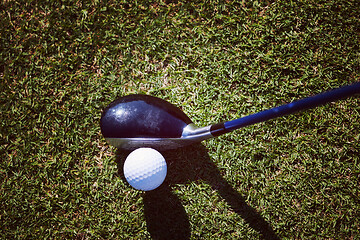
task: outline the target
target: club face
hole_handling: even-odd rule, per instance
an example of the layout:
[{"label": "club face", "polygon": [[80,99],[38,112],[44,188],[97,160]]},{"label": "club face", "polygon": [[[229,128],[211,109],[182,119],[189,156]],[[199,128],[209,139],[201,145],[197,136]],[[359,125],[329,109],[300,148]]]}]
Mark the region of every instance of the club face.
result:
[{"label": "club face", "polygon": [[151,147],[160,150],[167,150],[182,147],[205,138],[206,133],[201,133],[198,137],[192,136],[187,138],[188,129],[192,130],[196,129],[189,118],[178,108],[164,100],[155,97],[144,95],[130,95],[117,99],[106,107],[102,115],[100,123],[102,133],[109,144],[121,149],[132,150],[141,147]]},{"label": "club face", "polygon": [[159,151],[163,151],[175,149],[187,146],[199,141],[179,138],[106,138],[107,142],[111,145],[116,147],[119,149],[127,150],[131,151],[136,149],[139,148],[143,148],[147,147],[155,149]]}]

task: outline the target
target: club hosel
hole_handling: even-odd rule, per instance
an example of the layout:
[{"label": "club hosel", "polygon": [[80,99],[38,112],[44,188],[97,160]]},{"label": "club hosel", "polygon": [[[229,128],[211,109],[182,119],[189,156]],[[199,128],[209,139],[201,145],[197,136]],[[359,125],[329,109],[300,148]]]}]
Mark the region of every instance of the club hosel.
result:
[{"label": "club hosel", "polygon": [[230,132],[229,130],[225,129],[224,123],[222,122],[223,123],[219,123],[211,125],[210,130],[211,134],[215,137],[219,136],[226,133]]},{"label": "club hosel", "polygon": [[206,139],[219,136],[226,133],[230,132],[229,130],[225,129],[224,123],[213,124],[213,125],[208,126],[199,128],[194,124],[192,123],[185,127],[183,131],[182,138],[186,138],[190,139],[194,138],[195,139],[200,138],[205,140]]},{"label": "club hosel", "polygon": [[187,139],[196,141],[200,141],[214,137],[211,133],[210,128],[212,127],[210,126],[209,126],[198,128],[195,124],[191,123],[184,128],[181,138],[183,139]]}]

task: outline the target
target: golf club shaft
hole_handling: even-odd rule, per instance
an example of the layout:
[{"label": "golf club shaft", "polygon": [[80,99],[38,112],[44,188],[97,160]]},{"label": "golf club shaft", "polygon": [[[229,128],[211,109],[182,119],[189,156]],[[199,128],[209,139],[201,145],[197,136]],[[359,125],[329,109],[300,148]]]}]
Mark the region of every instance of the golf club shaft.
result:
[{"label": "golf club shaft", "polygon": [[210,129],[212,135],[215,137],[234,130],[257,123],[265,121],[307,109],[314,108],[320,105],[339,100],[356,94],[360,94],[360,82],[350,85],[346,86],[313,96],[309,97],[276,107],[266,110],[234,120],[212,125]]}]

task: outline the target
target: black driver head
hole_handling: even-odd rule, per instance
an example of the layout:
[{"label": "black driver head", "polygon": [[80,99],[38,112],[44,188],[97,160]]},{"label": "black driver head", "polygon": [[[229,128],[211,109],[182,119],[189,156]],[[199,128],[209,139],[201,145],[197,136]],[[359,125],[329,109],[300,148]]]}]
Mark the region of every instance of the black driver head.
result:
[{"label": "black driver head", "polygon": [[100,125],[103,136],[107,139],[147,139],[178,138],[182,136],[185,127],[193,122],[180,109],[168,102],[159,98],[146,95],[135,94],[137,95],[129,95],[118,99],[109,104],[104,110],[101,117]]}]

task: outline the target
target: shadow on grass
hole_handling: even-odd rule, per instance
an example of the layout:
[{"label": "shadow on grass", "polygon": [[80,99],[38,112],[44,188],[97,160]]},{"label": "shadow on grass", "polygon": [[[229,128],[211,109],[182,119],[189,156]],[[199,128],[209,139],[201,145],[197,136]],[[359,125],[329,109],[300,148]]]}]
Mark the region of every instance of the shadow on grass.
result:
[{"label": "shadow on grass", "polygon": [[[162,152],[167,162],[168,168],[167,176],[164,183],[158,188],[152,191],[145,192],[144,196],[144,211],[147,224],[147,228],[153,239],[190,239],[191,233],[189,220],[184,208],[176,195],[171,190],[171,186],[175,184],[184,184],[193,181],[201,180],[207,183],[220,194],[237,214],[252,228],[261,234],[264,239],[279,239],[271,227],[261,216],[257,211],[246,203],[245,200],[221,175],[215,164],[211,161],[206,148],[201,144],[196,145],[178,150]],[[122,170],[124,162],[129,153],[117,151],[117,158],[118,170],[124,181],[126,181],[123,175]]]}]

